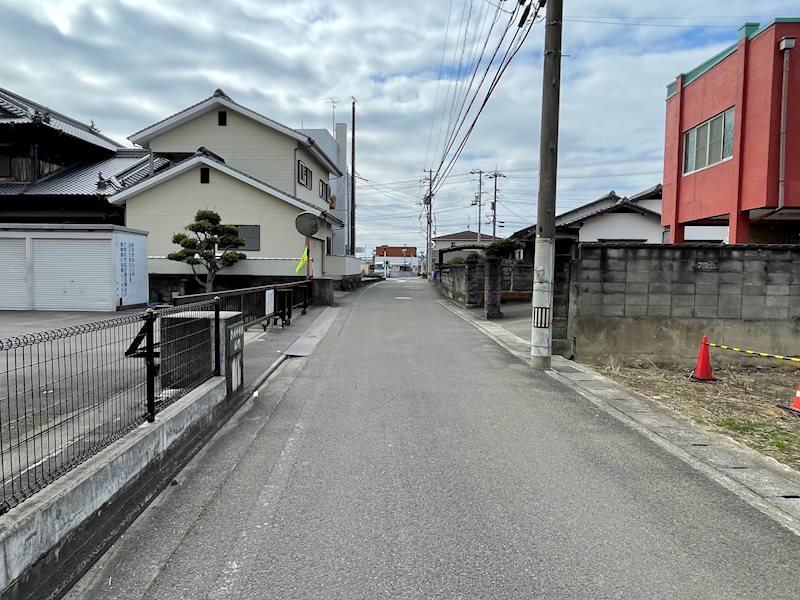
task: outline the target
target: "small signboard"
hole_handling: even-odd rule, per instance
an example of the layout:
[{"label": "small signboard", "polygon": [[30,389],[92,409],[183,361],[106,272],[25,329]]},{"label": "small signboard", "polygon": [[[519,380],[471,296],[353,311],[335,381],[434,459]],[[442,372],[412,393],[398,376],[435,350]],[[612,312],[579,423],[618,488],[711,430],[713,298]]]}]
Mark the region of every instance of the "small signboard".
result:
[{"label": "small signboard", "polygon": [[239,322],[228,326],[228,332],[227,355],[230,357],[242,353],[244,342],[244,327],[243,323]]},{"label": "small signboard", "polygon": [[269,289],[265,291],[265,317],[272,316],[275,312],[275,289]]}]

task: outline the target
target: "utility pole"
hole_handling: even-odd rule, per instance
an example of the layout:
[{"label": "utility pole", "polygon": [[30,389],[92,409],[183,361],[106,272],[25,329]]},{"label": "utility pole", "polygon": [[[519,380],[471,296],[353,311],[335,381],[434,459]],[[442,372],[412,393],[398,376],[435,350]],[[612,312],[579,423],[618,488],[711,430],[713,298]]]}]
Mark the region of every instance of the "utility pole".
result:
[{"label": "utility pole", "polygon": [[432,186],[432,170],[428,171],[427,181],[429,185],[428,192],[423,201],[424,205],[427,207],[427,222],[426,245],[426,272],[429,278],[431,277],[432,269],[432,254],[433,250],[432,233],[432,203],[433,199]]},{"label": "utility pole", "polygon": [[545,41],[543,71],[541,132],[539,165],[540,171],[537,211],[532,308],[531,367],[546,369],[551,368],[552,346],[552,297],[555,245],[555,215],[559,119],[561,52],[563,0],[549,0],[546,5]]},{"label": "utility pole", "polygon": [[494,179],[494,186],[493,201],[491,205],[492,213],[492,234],[493,238],[496,238],[497,219],[497,179],[500,177],[505,177],[505,175],[497,171],[497,167],[495,170],[487,175],[488,177]]},{"label": "utility pole", "polygon": [[478,174],[478,193],[476,197],[476,202],[471,203],[474,205],[477,203],[478,209],[478,221],[477,219],[478,226],[477,239],[477,243],[480,244],[481,240],[481,215],[482,193],[482,177],[484,172],[479,169],[474,169],[470,171],[470,174]]},{"label": "utility pole", "polygon": [[356,174],[355,165],[356,133],[356,101],[354,97],[352,99],[352,123],[351,146],[351,195],[350,218],[350,255],[356,255],[356,191],[355,178]]}]

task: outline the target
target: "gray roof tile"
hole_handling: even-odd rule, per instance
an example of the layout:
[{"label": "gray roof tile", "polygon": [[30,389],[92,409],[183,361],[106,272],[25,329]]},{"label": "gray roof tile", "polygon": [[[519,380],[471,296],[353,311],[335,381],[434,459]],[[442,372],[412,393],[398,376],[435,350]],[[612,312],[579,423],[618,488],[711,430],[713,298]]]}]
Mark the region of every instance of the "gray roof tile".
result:
[{"label": "gray roof tile", "polygon": [[0,106],[4,112],[13,116],[0,118],[0,125],[7,124],[32,123],[36,115],[42,116],[42,124],[106,149],[115,150],[122,148],[121,144],[103,135],[92,126],[80,122],[0,87]]},{"label": "gray roof tile", "polygon": [[[111,196],[123,187],[131,186],[149,176],[149,152],[133,149],[124,149],[117,152],[113,157],[97,162],[79,164],[52,174],[33,184],[0,184],[0,195],[99,195]],[[157,170],[167,165],[169,160],[156,156],[153,167]],[[107,185],[98,187],[100,172]]]}]

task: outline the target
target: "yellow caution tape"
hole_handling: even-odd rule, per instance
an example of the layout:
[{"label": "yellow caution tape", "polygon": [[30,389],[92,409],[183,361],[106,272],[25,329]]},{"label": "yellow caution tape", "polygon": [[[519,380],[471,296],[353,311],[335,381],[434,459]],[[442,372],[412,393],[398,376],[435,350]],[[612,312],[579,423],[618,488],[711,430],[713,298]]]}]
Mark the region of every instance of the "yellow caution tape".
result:
[{"label": "yellow caution tape", "polygon": [[754,356],[784,360],[800,363],[800,358],[786,356],[748,350],[744,350],[739,348],[725,345],[708,342],[708,346],[736,352],[739,352]]}]

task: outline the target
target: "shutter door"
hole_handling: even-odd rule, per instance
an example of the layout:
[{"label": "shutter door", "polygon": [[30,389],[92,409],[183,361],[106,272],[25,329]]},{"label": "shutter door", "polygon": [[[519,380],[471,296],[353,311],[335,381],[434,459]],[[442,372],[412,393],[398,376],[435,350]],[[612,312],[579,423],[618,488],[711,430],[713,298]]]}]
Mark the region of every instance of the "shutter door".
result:
[{"label": "shutter door", "polygon": [[114,276],[110,240],[52,239],[33,239],[34,288],[34,306],[36,310],[67,310],[110,311],[115,309],[113,304]]},{"label": "shutter door", "polygon": [[31,309],[29,281],[27,271],[26,250],[26,239],[0,239],[0,273],[2,273],[2,282],[0,286],[0,309],[17,310]]}]

